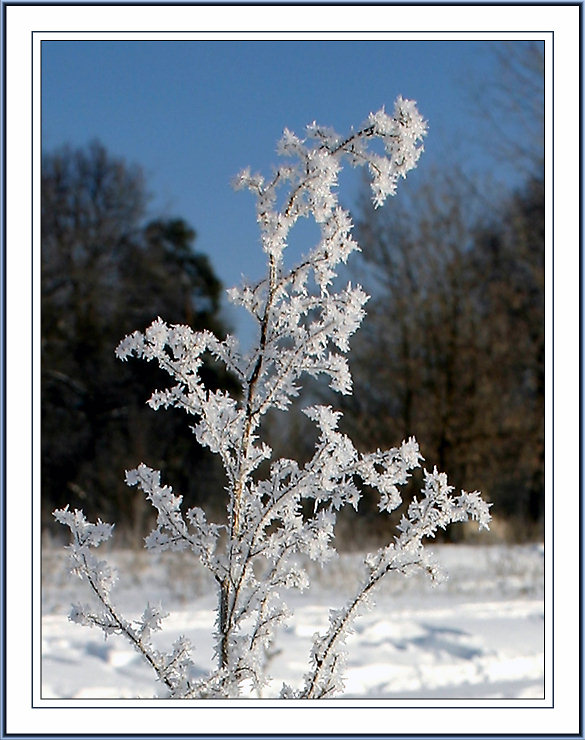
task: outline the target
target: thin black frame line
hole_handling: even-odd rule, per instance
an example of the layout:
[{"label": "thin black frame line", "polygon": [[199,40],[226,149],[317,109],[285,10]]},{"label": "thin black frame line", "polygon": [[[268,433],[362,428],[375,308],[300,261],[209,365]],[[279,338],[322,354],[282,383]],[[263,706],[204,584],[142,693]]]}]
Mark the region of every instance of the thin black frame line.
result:
[{"label": "thin black frame line", "polygon": [[[35,467],[34,444],[34,405],[35,401],[34,380],[34,359],[35,355],[34,340],[34,309],[35,305],[34,284],[34,206],[35,197],[34,176],[35,145],[34,138],[34,117],[35,113],[34,100],[34,44],[31,44],[30,54],[31,72],[31,91],[30,95],[31,113],[31,200],[31,242],[30,247],[31,269],[31,387],[31,523],[30,521],[32,550],[31,557],[31,563],[34,569],[35,538],[34,533],[34,511]],[[34,573],[32,573],[30,586],[31,592],[31,607],[34,613],[35,604],[34,591]],[[31,679],[34,675],[34,650],[31,650],[30,665]],[[31,648],[34,644],[34,626],[31,622]],[[31,706],[33,697],[33,684],[31,680]],[[42,570],[40,579],[42,582]]]},{"label": "thin black frame line", "polygon": [[[416,709],[455,709],[459,708],[470,709],[522,709],[526,708],[531,709],[549,709],[554,708],[554,690],[553,691],[553,699],[552,706],[528,707],[519,707],[499,706],[495,707],[475,706],[464,705],[459,707],[442,706],[438,707],[433,705],[429,706],[397,706],[381,707],[377,706],[374,708],[401,709],[405,709],[409,710]],[[31,83],[31,150],[32,154],[31,171],[31,185],[32,189],[31,196],[31,224],[34,219],[34,191],[33,182],[34,154],[35,150],[33,125],[35,108],[34,103],[34,93],[33,86]],[[328,708],[337,710],[342,709],[361,709],[366,708],[361,705],[341,706],[334,707],[321,704],[320,705],[303,707],[303,709],[312,708],[324,710]],[[31,31],[31,76],[33,73],[33,60],[34,54],[35,34],[42,34],[42,31]],[[111,706],[106,709],[160,709],[163,707],[141,707]],[[59,41],[58,39],[39,39],[39,64],[42,64],[42,46],[44,42]],[[34,235],[31,235],[31,288],[33,281],[33,273],[32,275],[34,252]],[[43,704],[43,708],[52,709],[80,708],[89,709],[95,709],[96,707],[92,705],[69,707],[47,707]],[[231,709],[256,709],[261,708],[256,706],[222,706],[222,708]],[[31,462],[34,462],[34,451],[33,420],[31,411],[31,447],[33,454]],[[83,699],[78,700],[57,698],[53,699],[42,699],[41,695],[41,701],[83,701]],[[34,703],[34,691],[33,684],[31,681],[31,708],[38,708]],[[554,50],[554,31],[533,32],[536,34],[541,33],[545,33],[552,36],[552,44]],[[34,357],[34,338],[31,330],[31,357]],[[508,697],[501,698],[497,701],[518,701],[518,698]],[[34,402],[34,383],[31,377],[31,396]],[[450,697],[449,700],[458,701],[464,701],[465,697]],[[34,308],[34,291],[31,289],[31,308]],[[546,701],[546,695],[542,698],[527,699],[529,701]],[[219,707],[209,706],[199,706],[198,709],[216,709]],[[4,6],[11,5],[28,5],[28,3],[3,3]],[[42,135],[41,140],[38,145],[38,150],[42,155]],[[100,5],[122,5],[122,3],[100,3]],[[484,698],[486,699],[474,699],[481,702],[493,701],[493,699]],[[579,3],[564,3],[564,5],[571,6],[582,5]],[[79,39],[80,43],[93,41],[90,39]],[[226,5],[237,6],[237,4],[215,3],[217,5]],[[42,88],[42,72],[39,76],[41,92]],[[32,591],[33,587],[31,582],[31,597],[34,604],[34,595]],[[365,698],[363,699],[357,699],[357,701],[372,701],[372,699]],[[554,134],[554,115],[552,116],[553,124],[551,134]],[[111,701],[129,701],[122,699],[107,699]],[[415,3],[401,3],[409,6],[418,5]],[[42,660],[39,675],[42,681]],[[42,559],[40,549],[39,550],[39,559],[41,563],[42,570]],[[277,3],[271,5],[287,5],[295,3],[284,3],[282,4]],[[338,697],[337,701],[348,701],[342,697]],[[310,3],[296,3],[299,5],[313,5]],[[490,3],[476,3],[476,5],[490,5]],[[493,3],[493,5],[509,5],[505,3]],[[552,649],[554,658],[554,631],[553,634],[553,645]],[[42,624],[39,626],[41,638],[42,638]],[[369,5],[381,5],[378,3],[365,3]],[[554,478],[553,480],[553,505],[554,503]],[[323,35],[323,32],[309,32],[312,33]],[[31,500],[34,496],[34,489],[31,492]],[[42,591],[42,576],[39,587]],[[383,701],[386,699],[382,698],[373,701]],[[505,32],[513,36],[515,32]],[[263,699],[262,702],[271,701],[270,699]],[[160,5],[157,3],[146,3],[152,5]],[[381,42],[390,41],[385,39],[380,39]],[[33,526],[31,521],[31,533],[33,533]],[[553,115],[554,113],[554,95],[553,97]],[[42,104],[40,113],[42,122]],[[85,3],[85,5],[95,5],[92,3]],[[547,5],[550,3],[539,3],[542,5]],[[31,654],[31,670],[33,658]],[[552,679],[554,689],[554,673]],[[184,3],[178,5],[192,5]],[[460,736],[469,736],[464,733]],[[322,5],[330,5],[327,3],[322,3]],[[395,5],[395,3],[390,3],[387,5]],[[181,32],[168,32],[171,33],[183,33]],[[456,736],[454,735],[448,735],[445,737]],[[432,3],[426,3],[426,5],[432,5]],[[147,38],[141,41],[149,41]],[[220,42],[224,40],[223,39],[216,40]],[[31,537],[31,541],[34,541],[34,537]],[[418,701],[416,698],[410,701]],[[176,737],[182,737],[185,735],[179,735]],[[368,33],[379,33],[372,31]],[[4,65],[4,76],[6,74]],[[114,32],[117,33],[127,33],[125,32]],[[4,56],[6,54],[4,46]],[[553,65],[554,63],[554,53],[553,55]],[[554,84],[554,74],[553,76],[553,86]],[[553,259],[554,257],[554,247],[553,249]],[[41,124],[41,134],[42,132],[42,123]],[[553,507],[553,516],[554,514],[554,505]],[[552,535],[554,538],[554,529]],[[554,617],[554,608],[553,610],[553,619]],[[489,734],[485,737],[491,737]],[[83,736],[87,738],[92,736]],[[362,738],[367,736],[358,736]],[[66,32],[69,33],[77,33],[75,32]],[[467,33],[465,32],[456,32],[459,33]],[[440,735],[433,735],[433,737],[438,736]],[[353,3],[345,3],[350,5]],[[95,41],[99,42],[99,38]],[[136,39],[138,42],[142,40]],[[553,260],[553,268],[554,266],[554,258]],[[34,468],[33,464],[30,468]],[[554,569],[553,571],[553,579],[554,577]],[[31,625],[31,633],[33,629]],[[281,701],[277,699],[273,701]],[[166,735],[163,737],[171,737]],[[265,33],[272,33],[270,32],[262,32]],[[334,33],[332,32],[324,32],[327,33]],[[34,310],[32,315],[34,317]],[[287,40],[283,40],[285,43]],[[521,701],[527,701],[526,699]]]},{"label": "thin black frame line", "polygon": [[[436,708],[445,709],[451,709],[454,707],[437,707],[430,705],[432,706],[418,706],[414,707],[410,706],[397,706],[387,707],[390,709],[438,709]],[[341,709],[353,709],[364,708],[360,705],[356,706],[330,707],[322,705],[314,708],[326,709],[324,708]],[[31,74],[32,72],[32,62],[34,54],[34,35],[43,32],[33,31],[31,33]],[[160,707],[119,707],[114,706],[108,708],[121,709],[160,709]],[[42,63],[42,46],[45,41],[52,41],[49,39],[40,39],[39,42],[40,52],[39,59],[39,63]],[[53,699],[42,699],[42,701],[77,701],[79,700],[71,699],[61,699],[57,698]],[[32,124],[31,126],[31,146],[33,153],[33,163],[34,161],[34,134],[32,131]],[[34,102],[33,93],[31,89],[31,113],[34,120]],[[239,706],[237,707],[234,706],[230,707],[224,707],[232,709],[241,708],[247,709],[252,708],[259,708],[252,706]],[[34,690],[31,683],[31,708],[35,707],[33,698],[34,694]],[[554,691],[553,693],[553,702],[552,707],[529,707],[533,709],[545,709],[554,708]],[[498,700],[511,701],[517,701],[517,698],[509,697],[504,697]],[[449,700],[458,701],[463,701],[465,697],[450,697]],[[458,708],[469,708],[486,709],[486,707],[478,706],[477,707],[464,705],[464,706]],[[199,707],[199,709],[215,709],[218,707],[206,706],[204,707]],[[34,306],[34,291],[31,290],[31,297],[32,303]],[[498,709],[503,708],[508,709],[512,707],[490,707],[488,708]],[[34,258],[34,253],[33,251],[34,245],[31,243],[31,254]],[[39,78],[41,89],[42,87],[42,73]],[[34,215],[34,206],[31,213],[31,223]],[[336,701],[347,701],[342,698],[344,697],[339,697]],[[73,707],[76,708],[95,708],[91,706],[79,707]],[[493,700],[485,698],[487,699],[479,699],[479,701],[491,701]],[[543,699],[539,698],[534,698],[533,701],[542,701]],[[42,660],[41,662],[40,675],[42,679]],[[34,191],[31,198],[31,202],[34,201]],[[554,31],[547,34],[552,34],[554,44]],[[31,435],[31,448],[33,445],[32,433]],[[363,699],[360,701],[371,701],[371,699]],[[46,707],[50,708],[58,709],[63,707]],[[34,347],[31,347],[31,350],[34,355]],[[553,636],[553,652],[554,650],[554,634]],[[122,699],[115,700],[112,701],[126,701]],[[270,699],[264,699],[262,701],[272,701]],[[376,700],[379,701],[384,701],[384,698]],[[40,146],[40,150],[42,153],[42,143]],[[42,577],[40,588],[42,589]],[[42,624],[40,628],[42,636]],[[79,40],[82,43],[86,40]],[[31,285],[32,283],[32,273],[31,275]],[[281,700],[275,699],[273,701],[279,701]],[[41,560],[41,569],[42,567],[42,558]],[[35,492],[31,492],[33,496]],[[81,698],[79,701],[84,701]],[[32,176],[31,178],[31,185],[32,183]],[[31,389],[32,392],[35,389]],[[32,529],[32,523],[31,525],[31,531]]]},{"label": "thin black frame line", "polygon": [[[221,31],[210,29],[203,31],[187,31],[183,30],[158,32],[150,30],[136,31],[131,32],[110,30],[102,31],[93,30],[65,31],[58,32],[35,29],[30,33],[37,34],[57,34],[62,35],[69,34],[73,35],[86,34],[102,34],[106,35],[121,34],[128,36],[130,34],[147,34],[151,35],[156,33],[173,34],[207,34],[224,33],[233,35],[244,33],[248,35],[255,34],[273,34],[284,33],[281,29],[277,30],[257,31],[253,32]],[[204,39],[179,39],[175,40],[165,39],[139,39],[127,38],[128,43],[136,42],[173,43],[204,41]],[[454,34],[490,34],[518,36],[518,32],[496,30],[486,31],[469,30],[448,32]],[[290,30],[285,33],[312,34],[320,34],[321,36],[331,34],[351,34],[351,31],[308,31],[304,30],[298,31]],[[441,39],[395,39],[403,43],[414,42],[441,42]],[[221,39],[209,39],[209,43],[219,43],[231,41],[260,41],[260,39]],[[80,39],[75,40],[82,43],[117,41],[117,39]],[[281,43],[306,41],[310,39],[290,39],[273,39]],[[548,35],[555,32],[545,30],[525,32],[536,35]],[[42,42],[57,43],[66,39],[54,38],[45,38]],[[462,39],[468,42],[490,40],[496,41],[499,39],[485,39]],[[407,33],[411,34],[427,32],[412,32],[390,31],[386,33],[402,34]],[[379,34],[379,31],[360,31],[359,34]],[[517,41],[543,40],[544,39],[516,38]],[[393,39],[377,39],[381,43],[390,43]],[[336,41],[343,43],[347,39],[332,39],[331,43]],[[457,40],[445,38],[444,43],[450,43]]]},{"label": "thin black frame line", "polygon": [[[553,607],[552,612],[554,620],[554,569],[553,565],[554,551],[554,473],[553,475],[553,484],[551,508],[551,528],[552,548],[551,564],[552,580],[551,586],[553,590]],[[553,667],[551,684],[552,698],[552,703],[554,708],[554,621],[552,627],[553,642],[552,649],[552,663]],[[546,608],[544,614],[544,635],[545,649],[543,663],[546,677],[546,665],[547,661],[546,648],[547,631],[546,629],[547,619]],[[553,68],[551,72],[552,82],[554,85],[554,33],[553,33],[551,61]],[[547,579],[546,562],[546,544],[545,546],[545,556],[544,589],[546,595],[546,583]],[[554,211],[554,193],[551,186],[551,211]],[[551,410],[552,420],[554,420],[554,395],[551,401]],[[554,107],[554,89],[551,84],[551,96],[552,104]],[[552,270],[554,270],[554,242],[553,240],[552,255]],[[546,434],[546,404],[545,402],[544,417],[543,422],[545,425],[545,436]],[[552,287],[552,291],[554,291],[554,272],[551,272]],[[551,139],[554,144],[554,132],[551,125]],[[544,515],[545,529],[546,534],[546,520],[547,516],[545,507]],[[545,287],[546,285],[546,258],[545,260],[544,270],[545,278]],[[551,297],[552,305],[554,310],[554,292]],[[544,370],[545,378],[545,390],[546,388],[546,363]],[[546,316],[546,290],[545,292],[545,318]],[[545,46],[545,71],[546,69],[546,44]],[[552,333],[554,330],[554,316],[552,322]],[[551,121],[554,122],[554,117],[551,110]],[[545,482],[546,480],[546,457],[545,459]],[[554,332],[551,339],[554,347]],[[552,171],[551,174],[554,173],[554,165],[551,164]],[[551,160],[554,161],[554,156],[551,151]],[[546,113],[546,96],[545,98],[545,115]],[[545,680],[545,695],[546,693],[546,678]],[[545,213],[545,226],[546,224],[546,211]]]},{"label": "thin black frame line", "polygon": [[[173,2],[169,3],[163,2],[76,2],[74,7],[92,7],[96,6],[113,7],[140,7],[144,6],[165,8],[170,7],[245,7],[249,6],[268,7],[278,7],[299,6],[322,7],[340,6],[347,7],[433,7],[438,6],[450,8],[471,7],[510,7],[518,4],[513,2],[469,2],[459,3],[453,2],[443,3],[439,0],[432,2],[351,2],[345,0],[341,2],[320,2],[316,3],[299,1],[285,2],[259,2],[255,3],[247,2]],[[544,0],[540,2],[523,3],[524,7],[574,7],[581,6],[583,2],[553,2]],[[12,2],[2,3],[9,6],[46,7],[45,3]],[[50,7],[70,7],[71,3],[57,2],[59,3],[50,3]]]},{"label": "thin black frame line", "polygon": [[44,733],[35,735],[19,733],[1,736],[1,740],[5,738],[23,738],[27,740],[42,738],[54,739],[68,738],[75,739],[82,738],[89,740],[116,740],[120,738],[129,739],[167,740],[167,738],[179,739],[208,740],[303,740],[377,740],[381,739],[398,740],[405,738],[412,740],[429,740],[429,738],[439,738],[443,740],[450,740],[454,738],[489,740],[508,740],[508,738],[525,738],[529,740],[541,739],[574,738],[582,739],[582,733],[547,734],[521,733],[481,734],[457,733],[424,735],[411,733],[389,734],[325,734],[289,735],[273,733],[255,734],[194,734],[190,733],[178,734],[143,734],[113,733],[100,735],[96,734],[81,734],[68,733],[50,734]]},{"label": "thin black frame line", "polygon": [[[31,45],[31,190],[31,224],[34,224],[35,204],[34,164],[37,150],[40,157],[39,167],[42,161],[42,150],[40,141],[35,143],[34,128],[36,108],[35,104],[34,73],[34,54],[35,46],[33,38]],[[32,469],[31,514],[31,542],[35,544],[35,524],[34,508],[35,501],[34,472],[35,462],[33,429],[31,431]],[[37,595],[39,611],[42,615],[42,584],[43,580],[42,571],[42,549],[41,542],[36,542],[37,551],[39,579],[39,594]],[[35,257],[34,246],[34,229],[31,233],[31,284],[32,304],[34,308],[34,263]],[[42,44],[39,44],[39,81],[38,100],[42,100]],[[31,579],[31,605],[34,611],[35,605],[34,579]],[[40,647],[42,656],[42,621],[37,631],[38,643]],[[34,675],[35,652],[31,650],[31,679]],[[39,659],[39,679],[42,683],[43,661]],[[37,475],[40,494],[42,479],[42,471],[38,470]],[[38,402],[40,407],[42,403],[41,395],[40,374],[39,376]],[[31,708],[34,703],[34,686],[31,680]],[[35,357],[35,344],[33,335],[32,339],[31,358]],[[34,376],[31,380],[33,388],[33,414],[34,412]],[[42,277],[39,272],[39,291]],[[31,634],[31,645],[34,645],[34,638]],[[38,114],[42,114],[42,108],[40,104]],[[39,137],[42,130],[42,121],[39,130]],[[38,506],[43,498],[39,495]],[[40,196],[40,182],[37,191]],[[31,562],[34,568],[34,558],[31,558]],[[38,330],[41,331],[41,324],[38,324]],[[34,310],[32,314],[34,328]],[[39,262],[42,260],[39,252]],[[31,633],[34,631],[31,623]],[[38,431],[42,433],[42,428]]]},{"label": "thin black frame line", "polygon": [[1,346],[1,384],[2,414],[0,436],[0,446],[1,490],[0,494],[1,500],[2,522],[0,532],[0,576],[3,582],[0,589],[1,651],[3,657],[0,672],[0,730],[5,736],[6,724],[5,710],[6,706],[6,623],[6,507],[7,476],[6,471],[6,373],[7,369],[6,358],[6,312],[7,308],[6,295],[6,269],[7,265],[6,230],[6,103],[5,99],[6,85],[6,8],[3,4],[2,14],[2,92],[0,96],[1,118],[1,142],[2,162],[0,216],[2,264],[0,285],[1,299]]},{"label": "thin black frame line", "polygon": [[[554,464],[554,334],[554,207],[555,202],[554,179],[554,50],[554,31],[552,35],[551,66],[551,196],[551,245],[552,249],[551,270],[551,337],[552,347],[551,370],[551,461],[552,489],[551,494],[552,498],[551,507],[551,587],[552,595],[551,628],[552,635],[551,658],[552,666],[551,679],[552,704],[554,708],[555,698],[554,655],[555,651],[554,612],[554,589],[555,585],[554,558],[555,548],[554,531],[555,515]],[[547,638],[546,627],[546,610],[544,614],[545,634],[545,647]],[[545,649],[544,656],[544,665],[546,677],[546,665],[547,657]],[[545,595],[546,593],[546,568],[545,570]],[[580,679],[580,695],[583,686]],[[579,718],[579,730],[581,730],[581,722]],[[546,546],[545,548],[545,564],[546,562]],[[545,510],[545,524],[546,522],[546,508]],[[546,405],[545,407],[545,419],[546,417]],[[579,710],[581,713],[581,702]]]},{"label": "thin black frame line", "polygon": [[7,735],[0,736],[1,740],[5,738],[23,738],[27,740],[42,738],[54,739],[69,738],[74,739],[83,738],[89,740],[114,740],[130,738],[139,739],[146,738],[150,740],[184,739],[193,738],[193,740],[274,740],[372,740],[386,739],[391,740],[400,740],[405,737],[411,740],[429,740],[429,738],[439,738],[443,740],[450,740],[454,738],[471,738],[483,740],[508,740],[508,738],[526,738],[530,740],[537,738],[547,739],[568,738],[578,738],[582,740],[582,735],[577,733],[549,734],[519,733],[496,734],[442,733],[430,735],[425,735],[408,733],[394,734],[321,734],[293,735],[272,733],[256,734],[194,734],[190,733],[178,734],[131,734],[127,733],[93,734],[84,734],[64,733],[54,734],[40,733],[35,735],[20,733],[12,733]]},{"label": "thin black frame line", "polygon": [[[583,661],[585,650],[583,642],[583,612],[584,596],[583,572],[584,535],[583,478],[583,417],[581,412],[579,416],[579,444],[581,453],[579,471],[579,509],[580,513],[579,550],[579,607],[580,611],[579,630],[579,677],[580,695],[583,699]],[[579,262],[579,316],[583,317],[583,262],[582,258],[583,238],[583,211],[581,206],[579,213],[579,243],[580,247]],[[583,71],[583,3],[579,3],[579,69]],[[579,91],[579,151],[582,152],[583,136],[583,93],[581,85]],[[582,335],[580,331],[579,342],[579,398],[582,402],[583,378],[583,352]],[[583,701],[579,705],[579,733],[583,734]],[[583,198],[583,170],[582,165],[579,169],[579,192]],[[553,450],[554,448],[554,425],[553,427]],[[553,139],[553,160],[554,158],[554,137]],[[554,207],[552,221],[554,227]],[[553,75],[553,91],[554,89],[554,73]],[[553,365],[553,380],[554,378],[554,363]],[[553,472],[554,470],[554,456],[553,458]],[[553,243],[554,241],[554,228],[553,229]]]}]

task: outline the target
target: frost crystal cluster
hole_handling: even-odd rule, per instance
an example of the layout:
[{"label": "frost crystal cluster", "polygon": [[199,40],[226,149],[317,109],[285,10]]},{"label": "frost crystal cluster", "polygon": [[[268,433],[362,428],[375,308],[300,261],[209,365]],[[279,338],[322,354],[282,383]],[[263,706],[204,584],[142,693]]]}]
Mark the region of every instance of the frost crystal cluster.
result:
[{"label": "frost crystal cluster", "polygon": [[[125,474],[128,486],[138,486],[158,512],[157,527],[145,540],[150,551],[189,550],[213,576],[217,585],[216,669],[204,679],[194,668],[188,639],[180,638],[169,653],[158,652],[151,639],[166,616],[161,609],[148,604],[140,618],[131,622],[121,616],[109,597],[115,576],[107,564],[95,558],[91,550],[111,535],[111,525],[87,522],[81,511],[57,510],[54,517],[73,531],[70,553],[73,572],[86,580],[101,606],[98,610],[76,604],[70,616],[71,620],[125,636],[152,667],[169,698],[257,696],[267,682],[266,657],[279,627],[291,616],[281,596],[289,590],[308,586],[302,555],[323,562],[335,554],[332,544],[336,514],[344,506],[358,507],[362,484],[379,490],[379,510],[390,513],[402,504],[400,488],[423,460],[414,437],[391,449],[362,455],[338,427],[341,414],[322,404],[304,409],[319,437],[311,459],[302,465],[291,459],[276,459],[262,435],[262,419],[270,409],[286,410],[299,392],[302,374],[327,376],[332,389],[344,394],[351,393],[351,376],[346,357],[350,338],[362,322],[367,296],[360,286],[332,287],[338,268],[356,248],[350,216],[337,202],[337,178],[344,160],[369,170],[374,207],[379,207],[418,161],[426,126],[413,101],[397,98],[392,115],[382,110],[370,115],[361,127],[344,137],[313,122],[302,139],[286,129],[277,149],[285,161],[268,180],[245,169],[238,177],[235,185],[253,192],[267,269],[264,280],[229,290],[230,301],[245,308],[258,323],[258,343],[250,353],[242,354],[234,337],[223,339],[157,318],[144,332],[136,331],[121,341],[115,353],[122,361],[133,355],[155,362],[173,378],[170,387],[154,392],[148,403],[154,408],[179,407],[192,417],[196,441],[220,456],[227,478],[227,526],[210,523],[200,507],[182,511],[182,498],[161,482],[160,473],[143,464]],[[392,543],[365,558],[365,576],[361,589],[343,606],[331,612],[328,630],[315,636],[305,672],[296,688],[283,686],[281,697],[300,699],[330,697],[343,689],[344,643],[355,617],[366,607],[376,584],[389,573],[424,569],[434,578],[437,571],[422,542],[453,522],[474,519],[486,529],[490,518],[488,508],[477,492],[454,495],[444,473],[425,472],[424,490],[407,507]],[[312,217],[320,228],[320,240],[301,262],[289,270],[282,260],[291,228],[303,217]],[[198,371],[209,352],[240,380],[240,397],[205,388]],[[266,460],[268,471],[263,478],[258,467]]]}]

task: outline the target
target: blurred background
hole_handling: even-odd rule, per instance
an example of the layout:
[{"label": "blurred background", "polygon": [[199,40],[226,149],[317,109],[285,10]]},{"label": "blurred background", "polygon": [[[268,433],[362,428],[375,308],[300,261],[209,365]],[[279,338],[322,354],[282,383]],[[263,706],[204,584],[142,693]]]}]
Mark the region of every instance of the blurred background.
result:
[{"label": "blurred background", "polygon": [[[390,111],[397,95],[415,99],[430,128],[419,165],[384,208],[373,211],[367,185],[356,171],[342,173],[339,200],[352,213],[362,253],[351,260],[342,278],[362,283],[371,296],[366,320],[352,342],[353,397],[332,397],[325,387],[310,384],[308,394],[344,410],[344,428],[362,451],[398,444],[403,438],[416,435],[428,465],[445,470],[455,488],[478,489],[494,504],[492,541],[540,540],[544,534],[544,43],[509,41],[42,41],[42,522],[47,538],[60,535],[49,513],[65,503],[117,524],[118,536],[134,542],[149,530],[151,511],[138,492],[124,485],[124,471],[142,462],[159,469],[188,505],[203,505],[217,521],[225,515],[225,482],[217,459],[197,445],[187,417],[175,410],[153,412],[145,403],[153,389],[168,384],[168,378],[147,362],[117,362],[113,351],[123,335],[146,326],[159,315],[169,322],[237,334],[244,348],[253,344],[255,327],[225,301],[225,290],[246,275],[253,280],[263,276],[263,263],[251,195],[230,190],[230,179],[245,166],[267,174],[276,160],[275,146],[285,126],[299,133],[314,119],[343,133],[383,105]],[[393,520],[377,512],[377,500],[366,492],[356,519],[340,521],[341,549],[388,539]],[[277,454],[303,459],[309,455],[311,434],[297,408],[290,413],[267,419],[266,431]],[[238,391],[232,378],[211,361],[204,368],[208,385]],[[293,256],[308,251],[318,232],[303,224],[290,248]],[[451,530],[453,540],[470,536],[465,526]]]}]

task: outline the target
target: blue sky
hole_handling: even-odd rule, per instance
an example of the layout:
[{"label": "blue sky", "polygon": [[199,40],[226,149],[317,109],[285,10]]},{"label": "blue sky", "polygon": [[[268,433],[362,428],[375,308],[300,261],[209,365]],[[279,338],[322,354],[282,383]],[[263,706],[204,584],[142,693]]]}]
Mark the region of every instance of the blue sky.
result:
[{"label": "blue sky", "polygon": [[[196,249],[208,254],[217,273],[227,287],[239,282],[243,273],[254,279],[262,275],[263,265],[251,194],[231,190],[230,179],[245,166],[267,173],[276,161],[275,146],[285,126],[299,133],[313,119],[342,133],[385,104],[390,110],[397,95],[415,99],[430,128],[419,167],[447,161],[452,157],[465,160],[471,168],[496,174],[495,164],[478,130],[471,103],[472,92],[496,80],[497,70],[488,42],[456,41],[241,41],[44,41],[42,45],[42,132],[44,152],[67,143],[78,147],[98,138],[111,153],[143,167],[152,196],[151,215],[183,216],[197,231]],[[350,209],[359,191],[358,177],[342,179],[341,202]],[[227,312],[232,324],[246,334],[246,329],[238,315]],[[399,195],[386,207],[399,207]]]}]

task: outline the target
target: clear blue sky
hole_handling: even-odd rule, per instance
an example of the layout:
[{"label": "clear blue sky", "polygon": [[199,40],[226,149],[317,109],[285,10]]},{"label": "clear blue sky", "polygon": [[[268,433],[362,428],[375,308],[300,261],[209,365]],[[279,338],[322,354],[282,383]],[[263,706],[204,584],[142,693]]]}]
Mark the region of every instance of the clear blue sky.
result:
[{"label": "clear blue sky", "polygon": [[[42,131],[44,152],[67,143],[81,147],[97,137],[112,154],[143,167],[152,196],[152,215],[181,216],[197,230],[196,249],[210,255],[213,266],[227,288],[240,281],[242,273],[256,280],[262,273],[263,265],[251,194],[231,190],[230,179],[245,166],[267,173],[276,161],[275,146],[285,126],[299,133],[313,119],[342,133],[385,104],[390,110],[397,95],[415,99],[430,128],[421,162],[446,162],[450,156],[464,157],[471,166],[489,171],[494,168],[484,141],[475,134],[477,120],[471,115],[470,91],[493,81],[497,71],[486,42],[452,41],[397,42],[373,41],[44,41],[42,45]],[[351,208],[358,190],[358,179],[348,179],[340,200]],[[244,326],[234,313],[227,313],[236,328]],[[399,196],[388,205],[399,208]]]}]

